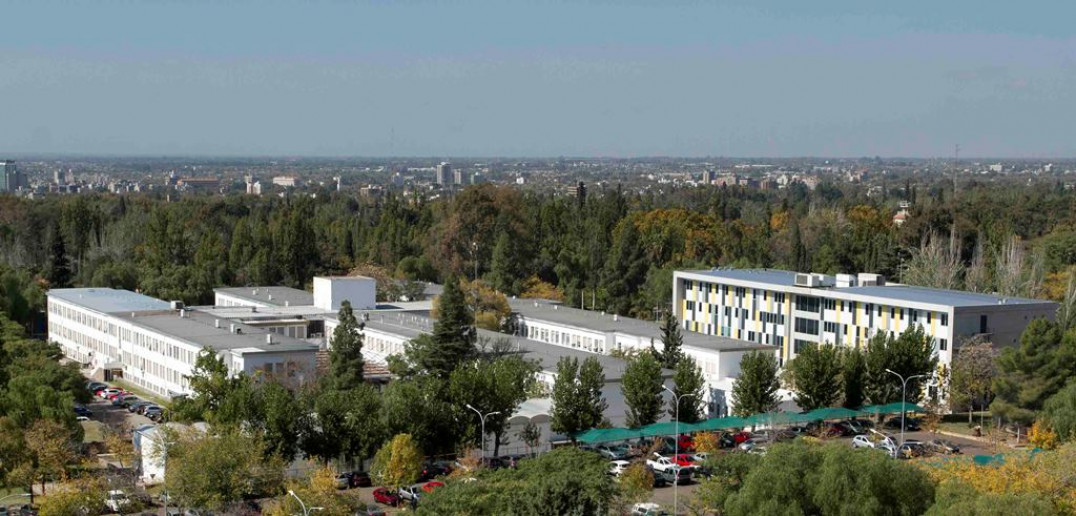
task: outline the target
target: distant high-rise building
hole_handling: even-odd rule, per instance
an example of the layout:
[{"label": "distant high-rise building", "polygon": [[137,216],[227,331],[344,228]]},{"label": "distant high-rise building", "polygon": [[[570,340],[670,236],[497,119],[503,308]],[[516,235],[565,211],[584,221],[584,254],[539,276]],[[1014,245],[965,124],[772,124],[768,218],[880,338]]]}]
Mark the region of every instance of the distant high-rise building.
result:
[{"label": "distant high-rise building", "polygon": [[464,185],[464,172],[460,169],[456,169],[452,172],[454,172],[454,185]]},{"label": "distant high-rise building", "polygon": [[245,175],[246,193],[250,195],[261,195],[262,191],[262,185],[253,174]]},{"label": "distant high-rise building", "polygon": [[19,173],[15,161],[0,161],[0,191],[7,192],[15,192],[21,187],[28,186],[24,175]]},{"label": "distant high-rise building", "polygon": [[702,183],[708,185],[712,184],[714,178],[714,174],[712,170],[707,169],[703,172],[702,179]]},{"label": "distant high-rise building", "polygon": [[450,163],[446,162],[441,162],[436,168],[436,183],[440,185],[448,185],[450,182],[450,175],[452,172],[452,167]]},{"label": "distant high-rise building", "polygon": [[585,183],[580,180],[576,185],[569,187],[569,193],[578,199],[579,204],[581,205],[585,203],[587,193],[587,189]]}]

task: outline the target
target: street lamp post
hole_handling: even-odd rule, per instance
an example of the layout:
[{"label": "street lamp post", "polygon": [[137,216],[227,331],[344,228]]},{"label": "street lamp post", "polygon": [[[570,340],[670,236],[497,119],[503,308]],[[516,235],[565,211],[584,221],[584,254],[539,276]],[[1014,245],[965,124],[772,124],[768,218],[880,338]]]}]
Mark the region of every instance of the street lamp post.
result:
[{"label": "street lamp post", "polygon": [[500,414],[500,411],[496,411],[484,414],[480,411],[469,404],[465,404],[467,408],[475,412],[480,417],[481,427],[480,446],[481,452],[481,456],[484,462],[485,456],[484,446],[485,426],[485,421],[487,417],[494,415]]},{"label": "street lamp post", "polygon": [[684,397],[693,396],[693,393],[686,393],[676,396],[676,393],[663,384],[662,388],[670,393],[674,397],[675,401],[674,416],[676,420],[675,424],[674,455],[673,461],[676,466],[676,476],[673,483],[674,491],[674,515],[678,513],[678,500],[679,466],[677,463],[678,458],[679,428],[679,408],[680,402]]},{"label": "street lamp post", "polygon": [[887,368],[886,372],[893,374],[902,380],[902,404],[901,427],[900,447],[904,445],[906,405],[906,392],[907,382],[915,378],[925,377],[926,375],[922,374],[910,376],[906,378],[899,374]]},{"label": "street lamp post", "polygon": [[305,504],[296,494],[293,490],[289,490],[288,494],[296,499],[300,504],[303,511],[303,516],[309,516],[310,511],[322,511],[324,507],[313,507],[307,508]]}]

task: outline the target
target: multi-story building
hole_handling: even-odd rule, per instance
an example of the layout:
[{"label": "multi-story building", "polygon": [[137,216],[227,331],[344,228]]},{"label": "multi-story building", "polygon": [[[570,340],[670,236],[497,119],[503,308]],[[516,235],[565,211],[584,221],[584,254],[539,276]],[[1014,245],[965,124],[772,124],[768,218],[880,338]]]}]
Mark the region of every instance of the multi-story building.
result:
[{"label": "multi-story building", "polygon": [[19,171],[14,161],[6,160],[0,162],[0,192],[14,192],[18,191],[20,187],[24,187],[28,186],[25,176]]},{"label": "multi-story building", "polygon": [[313,375],[318,344],[278,334],[267,329],[187,308],[130,291],[101,288],[52,289],[48,293],[48,332],[50,341],[58,343],[67,357],[92,370],[104,372],[105,379],[110,380],[120,377],[151,392],[167,397],[190,393],[189,379],[201,351],[208,348],[218,353],[232,373],[270,374],[300,382]]},{"label": "multi-story building", "polygon": [[451,184],[452,176],[452,167],[450,163],[446,162],[442,162],[436,166],[436,183],[442,186]]},{"label": "multi-story building", "polygon": [[686,330],[779,347],[782,361],[791,360],[805,344],[822,343],[862,347],[878,332],[898,334],[918,325],[934,340],[940,364],[950,364],[954,349],[965,338],[985,334],[997,345],[1015,345],[1028,322],[1038,317],[1053,318],[1058,304],[1049,301],[891,284],[877,274],[835,275],[807,274],[781,270],[716,268],[709,270],[679,271],[674,273],[673,308],[678,319]]}]

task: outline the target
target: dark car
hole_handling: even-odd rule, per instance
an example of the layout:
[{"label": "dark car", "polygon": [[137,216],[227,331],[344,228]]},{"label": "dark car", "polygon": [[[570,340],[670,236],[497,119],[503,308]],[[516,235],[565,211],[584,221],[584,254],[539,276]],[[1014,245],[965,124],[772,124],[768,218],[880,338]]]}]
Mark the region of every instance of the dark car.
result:
[{"label": "dark car", "polygon": [[146,402],[140,405],[133,411],[139,414],[145,414],[146,410],[150,408],[154,408],[161,409],[157,404],[150,402]]},{"label": "dark car", "polygon": [[360,472],[356,471],[347,473],[348,477],[348,487],[352,488],[361,487],[370,487],[372,484],[370,476],[367,472]]},{"label": "dark car", "polygon": [[157,405],[152,407],[148,407],[143,411],[143,415],[152,420],[157,421],[163,417],[163,409]]},{"label": "dark car", "polygon": [[931,452],[942,454],[960,454],[961,451],[958,445],[950,441],[944,440],[931,440],[923,445]]},{"label": "dark car", "polygon": [[86,407],[79,405],[74,406],[74,411],[77,416],[86,417],[92,417],[93,413]]},{"label": "dark car", "polygon": [[87,389],[91,392],[95,392],[103,389],[108,387],[108,385],[100,382],[89,382],[87,385]]},{"label": "dark car", "polygon": [[[905,431],[919,431],[920,427],[919,420],[911,417],[906,417],[904,420],[904,427]],[[884,424],[885,427],[890,429],[901,430],[901,417],[897,416],[889,419]]]},{"label": "dark car", "polygon": [[147,401],[143,400],[139,400],[129,404],[125,404],[129,412],[135,413],[140,412],[141,407],[152,405],[152,402]]},{"label": "dark car", "polygon": [[448,474],[451,472],[449,468],[440,464],[432,463],[434,464],[426,464],[420,473],[419,480],[421,482],[425,482],[433,479],[439,476],[443,476]]},{"label": "dark car", "polygon": [[396,493],[384,487],[379,487],[373,490],[372,495],[375,501],[379,503],[395,507],[395,506],[399,505],[400,499]]}]

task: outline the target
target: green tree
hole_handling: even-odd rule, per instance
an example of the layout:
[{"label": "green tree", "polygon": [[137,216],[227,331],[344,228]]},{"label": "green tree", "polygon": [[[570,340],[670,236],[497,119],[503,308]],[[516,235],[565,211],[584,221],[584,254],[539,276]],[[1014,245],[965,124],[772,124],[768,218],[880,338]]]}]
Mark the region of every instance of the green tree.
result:
[{"label": "green tree", "polygon": [[407,433],[425,453],[431,455],[450,453],[455,452],[461,439],[463,420],[468,415],[463,412],[464,408],[455,406],[448,395],[449,388],[448,381],[430,375],[421,375],[392,382],[383,390],[381,415],[387,432],[391,435]]},{"label": "green tree", "polygon": [[841,399],[841,366],[839,350],[831,344],[811,345],[802,348],[794,359],[790,361],[786,369],[786,378],[790,388],[794,393],[794,398],[798,406],[805,411],[833,406]]},{"label": "green tree", "polygon": [[557,372],[552,391],[552,402],[551,427],[552,431],[571,436],[579,432],[597,427],[602,423],[607,403],[602,394],[604,383],[604,371],[595,357],[588,357],[581,365],[576,357],[563,357],[558,361]]},{"label": "green tree", "polygon": [[1064,333],[1053,323],[1044,319],[1036,319],[1029,324],[1022,335],[1020,347],[1003,349],[997,360],[999,375],[992,384],[996,396],[990,407],[993,415],[1023,424],[1030,424],[1047,399],[1059,391],[1076,373],[1076,333],[1070,332]]},{"label": "green tree", "polygon": [[614,233],[612,247],[605,263],[605,268],[602,275],[604,288],[607,295],[608,310],[615,313],[626,314],[632,303],[632,298],[644,282],[648,268],[648,264],[642,248],[639,244],[639,230],[632,219],[624,219],[618,224]]},{"label": "green tree", "polygon": [[308,393],[307,415],[304,420],[302,434],[302,448],[307,454],[319,457],[326,462],[337,458],[362,460],[371,457],[385,435],[383,421],[375,415],[381,412],[382,400],[373,386],[363,384],[357,387],[345,389],[321,388]]},{"label": "green tree", "polygon": [[61,229],[58,221],[54,219],[52,229],[49,234],[49,250],[50,252],[47,273],[47,278],[51,288],[64,288],[70,286],[71,274],[71,269]]},{"label": "green tree", "polygon": [[421,356],[422,362],[417,365],[423,370],[442,378],[447,378],[456,367],[465,360],[474,355],[476,335],[473,325],[473,311],[467,305],[464,294],[456,277],[450,277],[446,281],[443,293],[438,300],[438,316],[429,346]]},{"label": "green tree", "polygon": [[390,487],[395,489],[415,482],[418,478],[424,459],[421,451],[409,434],[398,434],[380,448],[376,453],[371,470],[379,485]]},{"label": "green tree", "polygon": [[761,351],[753,351],[745,354],[741,360],[740,367],[741,371],[733,387],[732,394],[734,405],[734,415],[741,417],[763,412],[769,412],[775,409],[779,403],[777,392],[779,388],[778,374],[778,364],[773,352]]},{"label": "green tree", "polygon": [[608,513],[618,492],[612,478],[606,474],[607,462],[598,455],[571,447],[563,447],[519,463],[518,468],[479,472],[477,482],[453,482],[423,497],[418,509],[419,515],[440,515],[463,514],[474,516],[525,515],[542,516],[582,516]]},{"label": "green tree", "polygon": [[627,406],[626,415],[626,424],[630,427],[635,428],[651,424],[657,421],[661,415],[663,404],[663,382],[661,365],[651,353],[641,353],[634,358],[630,360],[624,372],[621,383],[623,396]]},{"label": "green tree", "polygon": [[725,483],[716,485],[732,491],[724,500],[723,506],[713,508],[729,516],[763,514],[817,514],[821,515],[866,514],[923,514],[934,500],[934,486],[925,472],[905,463],[891,460],[883,454],[834,444],[818,445],[798,441],[777,444],[742,477],[742,484]]},{"label": "green tree", "polygon": [[[538,368],[535,364],[515,355],[488,360],[478,360],[463,364],[452,373],[449,383],[449,392],[457,406],[471,405],[484,413],[499,412],[485,419],[485,430],[494,436],[494,456],[499,455],[499,448],[510,419],[522,402],[526,400],[533,384]],[[476,414],[470,421],[472,428],[479,429],[481,425]]]},{"label": "green tree", "polygon": [[864,353],[858,348],[849,348],[842,351],[841,356],[841,384],[843,395],[843,408],[858,409],[864,405],[866,398],[866,389],[867,367]]},{"label": "green tree", "polygon": [[364,362],[362,353],[363,337],[360,331],[360,326],[353,312],[351,303],[345,299],[341,304],[338,314],[339,325],[334,329],[332,343],[330,351],[330,367],[326,380],[332,388],[340,390],[356,388],[363,384],[363,374]]},{"label": "green tree", "polygon": [[240,380],[230,376],[223,359],[211,348],[207,347],[200,351],[196,359],[195,366],[189,379],[189,383],[193,396],[182,398],[174,404],[173,411],[180,419],[193,421],[198,420],[212,420],[215,413],[236,388]]},{"label": "green tree", "polygon": [[1076,440],[1076,382],[1072,382],[1045,401],[1042,412],[1042,417],[1058,435],[1062,441],[1071,441]]},{"label": "green tree", "polygon": [[664,322],[661,329],[662,333],[662,341],[663,347],[659,357],[662,367],[669,369],[676,369],[677,365],[684,355],[682,349],[683,340],[680,328],[677,320],[675,314],[670,311],[666,314]]},{"label": "green tree", "polygon": [[265,454],[265,444],[259,435],[236,428],[228,428],[213,434],[204,434],[194,431],[180,435],[174,444],[168,447],[166,485],[169,494],[184,506],[219,510],[230,504],[248,497],[259,496],[277,492],[283,487],[284,463],[280,458]]},{"label": "green tree", "polygon": [[[686,355],[677,362],[673,379],[674,383],[673,396],[679,399],[679,407],[671,406],[668,414],[675,419],[679,417],[680,422],[691,423],[699,421],[702,417],[702,408],[704,400],[705,381],[700,368],[692,357]],[[670,406],[675,402],[670,401]]]},{"label": "green tree", "polygon": [[515,255],[512,238],[507,231],[501,231],[498,236],[493,249],[489,276],[490,284],[497,290],[509,295],[519,294],[519,287],[522,274],[519,270],[520,259]]},{"label": "green tree", "polygon": [[935,502],[925,514],[929,516],[978,516],[995,515],[1018,516],[1052,516],[1061,514],[1048,495],[1040,493],[987,493],[975,490],[961,482],[952,481],[943,483],[939,486]]},{"label": "green tree", "polygon": [[918,402],[923,394],[923,389],[936,369],[937,361],[933,339],[923,331],[922,326],[916,326],[897,336],[882,332],[877,333],[870,339],[865,355],[867,367],[867,391],[870,401],[875,404],[883,404],[901,401],[902,391],[902,384],[900,379],[889,371],[895,372],[906,378],[918,375],[925,375],[920,377],[911,379],[907,382],[907,402],[912,403]]}]

